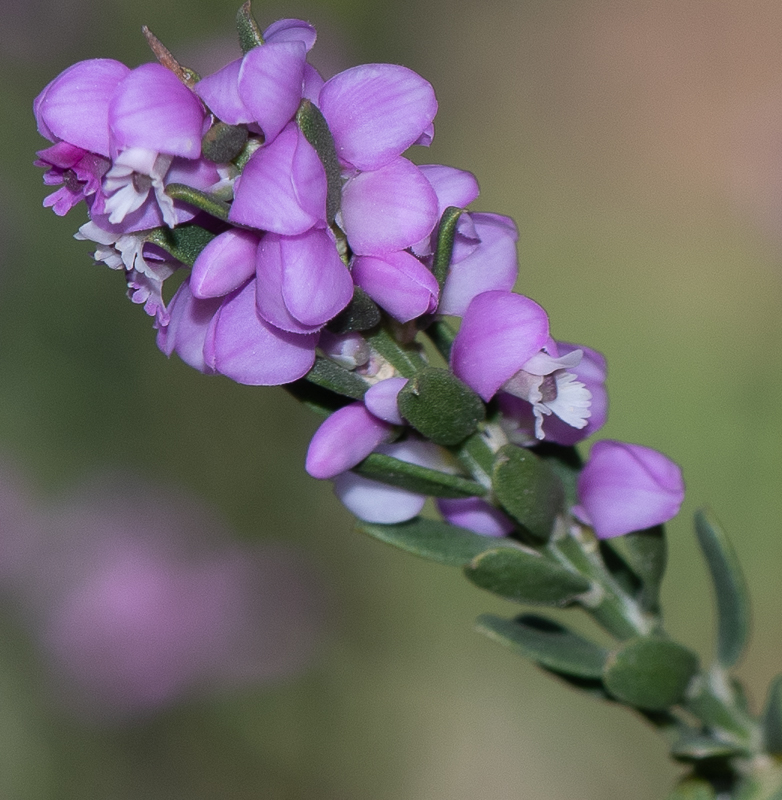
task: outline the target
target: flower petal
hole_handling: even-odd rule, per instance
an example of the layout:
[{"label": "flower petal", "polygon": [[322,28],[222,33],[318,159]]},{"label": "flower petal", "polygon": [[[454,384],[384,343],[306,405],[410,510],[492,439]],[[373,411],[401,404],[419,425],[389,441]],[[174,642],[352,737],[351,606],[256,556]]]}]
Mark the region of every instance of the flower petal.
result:
[{"label": "flower petal", "polygon": [[366,407],[373,415],[390,423],[398,425],[405,423],[398,409],[397,398],[400,391],[408,383],[408,378],[393,377],[378,382],[369,388],[366,392],[363,399]]},{"label": "flower petal", "polygon": [[438,498],[436,503],[445,520],[453,524],[473,531],[482,535],[496,537],[504,536],[514,530],[515,526],[513,522],[498,509],[490,505],[479,497],[452,499]]},{"label": "flower petal", "polygon": [[435,190],[438,200],[438,216],[441,216],[447,207],[452,206],[459,208],[464,208],[475,200],[479,195],[479,186],[476,178],[472,173],[447,166],[439,165],[420,165],[419,168]]},{"label": "flower petal", "polygon": [[343,188],[341,211],[344,228],[353,252],[362,255],[377,255],[406,249],[430,234],[439,220],[437,197],[431,185],[420,170],[408,160],[400,157],[380,169],[355,175]]},{"label": "flower petal", "polygon": [[548,338],[548,318],[543,308],[525,296],[503,291],[489,291],[475,297],[465,312],[460,329],[453,344],[451,360],[454,373],[472,388],[487,402],[507,380],[520,370],[524,363],[543,347]]},{"label": "flower petal", "polygon": [[317,335],[300,335],[284,332],[267,323],[257,315],[255,301],[256,281],[251,279],[246,286],[224,302],[214,332],[214,362],[218,372],[240,383],[250,385],[278,385],[288,383],[304,376],[314,364]]},{"label": "flower petal", "polygon": [[405,67],[388,64],[371,64],[358,66],[340,73],[326,82],[320,94],[319,106],[329,124],[340,159],[362,170],[374,170],[388,163],[419,139],[428,129],[437,111],[437,103],[434,92],[428,81]]},{"label": "flower petal", "polygon": [[112,138],[112,147],[118,150],[133,147],[145,148],[157,152],[194,159],[200,157],[202,129],[205,114],[202,104],[194,93],[180,82],[175,74],[158,63],[144,64],[130,72],[117,87],[109,106],[109,122]]},{"label": "flower petal", "polygon": [[321,222],[325,225],[327,188],[325,171],[316,153],[294,124],[289,124],[270,145],[260,148],[249,160],[235,186],[235,197],[228,218],[233,222],[284,235],[295,235],[303,233]]},{"label": "flower petal", "polygon": [[288,42],[300,42],[304,44],[307,51],[311,50],[317,39],[316,29],[309,23],[298,19],[287,18],[276,21],[263,31],[262,37],[265,43]]},{"label": "flower petal", "polygon": [[680,468],[663,454],[648,447],[604,439],[593,445],[589,459],[578,479],[578,494],[581,505],[573,511],[592,526],[598,538],[610,538],[664,523],[677,514],[684,498],[684,486]]},{"label": "flower petal", "polygon": [[406,521],[418,515],[424,507],[426,497],[401,488],[385,485],[348,471],[341,474],[334,481],[334,492],[346,508],[355,516],[364,521],[381,524],[393,524]]},{"label": "flower petal", "polygon": [[368,256],[357,256],[353,262],[353,280],[377,303],[400,322],[405,322],[436,310],[439,287],[431,271],[413,256],[403,250],[380,257]]},{"label": "flower petal", "polygon": [[262,128],[267,143],[271,142],[293,118],[300,103],[302,95],[306,49],[302,41],[293,40],[266,44],[252,49],[245,55],[239,72],[238,87],[242,102]]},{"label": "flower petal", "polygon": [[238,288],[255,273],[256,252],[258,247],[259,239],[253,232],[232,228],[218,236],[206,245],[194,262],[190,279],[190,289],[194,296],[201,299],[224,296]]},{"label": "flower petal", "polygon": [[130,72],[129,68],[117,61],[110,59],[95,59],[78,62],[56,77],[39,95],[33,104],[39,132],[50,141],[61,140],[106,157],[110,156],[109,133],[109,107],[111,98],[117,87]]},{"label": "flower petal", "polygon": [[240,95],[239,84],[239,75],[243,59],[236,59],[215,73],[202,79],[195,85],[194,90],[214,114],[222,121],[232,125],[247,123],[253,121],[253,115],[244,104]]}]

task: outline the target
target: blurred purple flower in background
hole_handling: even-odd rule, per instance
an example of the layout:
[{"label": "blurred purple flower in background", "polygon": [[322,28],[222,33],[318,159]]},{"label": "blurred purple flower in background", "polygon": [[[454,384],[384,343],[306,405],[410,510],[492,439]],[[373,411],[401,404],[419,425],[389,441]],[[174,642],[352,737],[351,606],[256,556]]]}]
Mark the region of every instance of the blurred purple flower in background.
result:
[{"label": "blurred purple flower in background", "polygon": [[36,502],[6,473],[0,473],[0,518],[3,532],[0,589],[38,646],[45,661],[58,702],[79,715],[95,720],[115,722],[156,711],[187,697],[282,679],[300,672],[312,658],[322,625],[322,599],[315,574],[303,558],[286,546],[268,543],[255,545],[234,542],[225,526],[194,499],[170,494],[130,480],[97,480],[49,507]]}]

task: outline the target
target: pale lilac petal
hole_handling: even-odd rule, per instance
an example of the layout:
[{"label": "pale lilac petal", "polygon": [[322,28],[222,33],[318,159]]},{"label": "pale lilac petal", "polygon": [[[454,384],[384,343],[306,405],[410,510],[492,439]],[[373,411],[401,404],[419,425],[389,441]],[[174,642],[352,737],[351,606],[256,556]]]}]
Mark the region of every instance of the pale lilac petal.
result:
[{"label": "pale lilac petal", "polygon": [[325,82],[319,72],[309,63],[305,63],[304,68],[304,80],[302,92],[302,97],[307,99],[316,105],[319,97],[320,92]]},{"label": "pale lilac petal", "polygon": [[397,400],[398,394],[409,380],[401,377],[393,377],[378,382],[369,388],[366,392],[363,399],[365,406],[374,416],[393,424],[401,425],[405,422],[398,409]]},{"label": "pale lilac petal", "polygon": [[608,397],[605,384],[607,367],[605,358],[602,354],[585,346],[559,343],[563,356],[577,349],[583,350],[583,357],[577,366],[568,370],[576,375],[577,379],[583,383],[591,394],[590,413],[586,426],[580,430],[569,425],[553,414],[545,421],[546,440],[560,444],[570,446],[589,437],[601,428],[606,423],[608,408]]},{"label": "pale lilac petal", "polygon": [[324,421],[313,436],[308,450],[305,470],[313,477],[320,479],[332,478],[360,463],[382,442],[387,440],[393,431],[393,427],[370,413],[360,401],[341,408]]},{"label": "pale lilac petal", "polygon": [[416,140],[412,145],[429,147],[434,139],[434,124],[430,123],[427,127]]},{"label": "pale lilac petal", "polygon": [[321,223],[325,225],[325,205],[327,188],[325,171],[315,152],[294,124],[289,124],[270,145],[259,149],[249,160],[236,184],[234,200],[228,218],[233,222],[284,235],[298,235]]},{"label": "pale lilac petal", "polygon": [[130,71],[123,63],[109,59],[95,59],[78,62],[63,72],[48,85],[35,100],[34,107],[39,133],[51,141],[62,140],[105,157],[110,157],[109,130],[109,106],[111,98],[117,87]]},{"label": "pale lilac petal", "polygon": [[253,121],[253,115],[244,104],[240,95],[239,84],[239,75],[243,59],[236,59],[215,73],[202,79],[195,85],[194,90],[201,98],[211,111],[221,120],[231,125],[237,125]]},{"label": "pale lilac petal", "polygon": [[346,508],[356,517],[367,522],[382,524],[394,524],[406,521],[418,515],[424,507],[426,496],[414,493],[404,489],[383,484],[350,472],[345,472],[334,479],[334,492]]},{"label": "pale lilac petal", "polygon": [[279,385],[293,381],[304,376],[314,364],[317,335],[299,335],[285,332],[275,328],[260,318],[256,311],[255,297],[256,291],[255,281],[251,280],[244,288],[223,303],[214,333],[214,349],[215,367],[222,374],[240,383],[251,385]]},{"label": "pale lilac petal", "polygon": [[328,358],[349,370],[354,370],[358,367],[366,365],[370,360],[372,353],[369,346],[363,336],[357,332],[351,332],[344,334],[336,335],[324,328],[321,332],[318,346],[322,353]]},{"label": "pale lilac petal", "polygon": [[355,67],[340,73],[326,82],[320,94],[319,106],[329,124],[340,159],[362,170],[375,170],[393,160],[428,131],[437,110],[437,102],[431,85],[419,75],[405,67],[388,64],[370,64]]},{"label": "pale lilac petal", "polygon": [[115,151],[135,147],[187,158],[199,158],[201,151],[201,138],[205,113],[202,104],[194,93],[181,83],[174,73],[159,64],[149,63],[140,66],[128,74],[118,86],[109,104],[109,122],[112,138],[112,147]]},{"label": "pale lilac petal", "polygon": [[165,177],[165,183],[183,183],[192,188],[200,190],[207,190],[221,179],[216,164],[205,159],[188,159],[175,157]]},{"label": "pale lilac petal", "polygon": [[317,332],[323,324],[309,325],[296,319],[286,305],[284,294],[285,272],[282,244],[283,237],[276,234],[265,234],[258,248],[256,259],[256,311],[265,321],[277,328],[296,334],[308,334]]},{"label": "pale lilac petal", "polygon": [[301,101],[306,53],[306,49],[302,41],[284,41],[277,43],[269,43],[251,49],[244,57],[239,74],[239,93],[244,105],[251,113],[254,120],[262,127],[267,143],[271,142],[289,122],[295,114]]},{"label": "pale lilac petal", "polygon": [[204,359],[204,343],[210,323],[220,307],[221,299],[200,300],[193,297],[187,280],[178,289],[168,306],[169,320],[167,326],[160,329],[157,336],[157,345],[168,357],[175,351],[182,360],[190,366],[204,373],[213,372]]},{"label": "pale lilac petal", "polygon": [[472,173],[447,166],[439,165],[421,165],[419,168],[435,190],[438,200],[438,217],[442,215],[446,208],[451,207],[464,208],[475,200],[479,195],[479,188],[477,180]]},{"label": "pale lilac petal", "polygon": [[578,479],[578,495],[581,505],[575,510],[578,516],[593,527],[598,538],[608,538],[659,525],[669,520],[677,514],[684,498],[684,485],[680,468],[663,454],[648,447],[608,440],[594,443],[587,462]]},{"label": "pale lilac petal", "polygon": [[232,228],[215,238],[203,249],[194,262],[190,279],[190,289],[195,297],[200,298],[220,297],[228,294],[238,288],[255,273],[256,253],[260,237],[249,231]]},{"label": "pale lilac petal", "polygon": [[266,44],[278,42],[300,42],[304,44],[307,51],[311,50],[317,39],[316,29],[306,21],[286,18],[276,21],[263,31],[262,38]]},{"label": "pale lilac petal", "polygon": [[379,305],[400,322],[405,322],[436,310],[439,287],[431,271],[413,256],[404,250],[379,257],[367,256],[359,256],[354,259],[352,273],[354,281]]},{"label": "pale lilac petal", "polygon": [[295,319],[306,325],[323,325],[345,308],[353,297],[354,287],[351,275],[339,255],[331,232],[324,229],[313,229],[301,235],[281,238],[281,249],[283,268],[283,295],[286,306]]},{"label": "pale lilac petal", "polygon": [[462,316],[475,296],[488,291],[497,290],[511,291],[517,278],[518,264],[516,245],[518,235],[514,222],[508,218],[493,214],[474,213],[469,215],[473,220],[476,232],[480,238],[480,244],[464,259],[451,265],[444,285],[438,312],[445,315]]},{"label": "pale lilac petal", "polygon": [[454,499],[438,498],[436,503],[445,520],[453,524],[473,531],[482,535],[496,537],[505,536],[515,529],[515,524],[498,509],[490,505],[478,497]]},{"label": "pale lilac petal", "polygon": [[460,329],[453,344],[451,360],[454,373],[487,401],[546,343],[548,336],[548,318],[543,308],[527,297],[509,292],[489,291],[475,297],[465,312]]},{"label": "pale lilac petal", "polygon": [[348,181],[343,190],[341,211],[344,228],[353,252],[360,255],[377,255],[406,249],[430,234],[439,220],[437,197],[431,185],[420,170],[408,160],[400,157],[383,167],[372,172],[361,173]]}]

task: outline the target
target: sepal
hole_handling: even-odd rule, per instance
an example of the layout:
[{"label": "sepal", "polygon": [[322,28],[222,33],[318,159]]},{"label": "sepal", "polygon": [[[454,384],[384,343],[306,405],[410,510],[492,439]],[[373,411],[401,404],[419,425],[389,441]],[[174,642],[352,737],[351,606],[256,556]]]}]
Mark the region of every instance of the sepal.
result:
[{"label": "sepal", "polygon": [[439,284],[441,291],[445,281],[452,258],[454,245],[458,222],[464,210],[451,206],[446,208],[441,217],[437,234],[437,242],[433,262],[433,273]]},{"label": "sepal", "polygon": [[296,122],[301,132],[316,152],[325,170],[327,182],[326,219],[330,225],[333,221],[340,207],[342,188],[342,172],[333,138],[323,114],[310,100],[304,98],[296,114]]},{"label": "sepal", "polygon": [[206,193],[181,183],[171,183],[166,186],[165,193],[171,198],[188,204],[222,221],[227,221],[230,208],[228,204]]},{"label": "sepal", "polygon": [[180,262],[192,267],[197,257],[210,242],[216,238],[215,234],[197,225],[186,223],[172,228],[162,227],[151,230],[147,235],[146,241],[159,247],[167,252]]},{"label": "sepal", "polygon": [[242,153],[248,140],[248,131],[246,127],[241,125],[230,125],[221,121],[216,121],[202,138],[202,156],[208,160],[219,164],[231,162]]},{"label": "sepal", "polygon": [[263,45],[264,42],[261,31],[252,13],[250,0],[246,0],[237,13],[236,20],[236,25],[239,37],[239,42],[243,53],[245,54],[255,47]]}]

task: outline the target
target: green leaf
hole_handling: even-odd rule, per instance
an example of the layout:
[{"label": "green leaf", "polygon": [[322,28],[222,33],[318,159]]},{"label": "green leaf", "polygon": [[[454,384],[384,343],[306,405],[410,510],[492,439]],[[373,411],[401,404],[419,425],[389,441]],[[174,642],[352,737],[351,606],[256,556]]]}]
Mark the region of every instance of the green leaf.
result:
[{"label": "green leaf", "polygon": [[726,535],[709,510],[703,509],[695,513],[695,526],[697,538],[710,570],[715,592],[718,616],[717,657],[723,667],[730,668],[739,660],[749,637],[750,625],[750,605],[747,587],[735,552]]},{"label": "green leaf", "polygon": [[228,204],[208,194],[181,183],[169,183],[165,189],[165,193],[173,199],[181,201],[223,221],[227,221],[229,210]]},{"label": "green leaf", "polygon": [[748,740],[752,735],[751,730],[754,724],[742,706],[744,702],[743,694],[737,693],[732,683],[726,680],[721,668],[717,667],[707,674],[699,676],[689,687],[684,707],[710,729],[727,731],[734,737]]},{"label": "green leaf", "polygon": [[342,186],[342,172],[333,137],[330,131],[328,124],[320,111],[310,100],[304,98],[296,114],[296,121],[299,129],[316,152],[325,170],[327,182],[326,219],[329,224],[333,223],[336,215],[340,207]]},{"label": "green leaf", "polygon": [[355,373],[342,367],[330,360],[317,356],[314,367],[305,376],[306,380],[336,393],[358,400],[362,399],[369,385],[365,380]]},{"label": "green leaf", "polygon": [[671,755],[674,759],[685,762],[695,762],[713,759],[721,759],[747,755],[747,751],[734,743],[724,742],[703,734],[689,733],[679,738],[671,748]]},{"label": "green leaf", "polygon": [[195,224],[185,223],[172,228],[164,227],[154,229],[149,232],[146,238],[147,241],[160,247],[179,261],[192,267],[197,257],[206,246],[217,236]]},{"label": "green leaf", "polygon": [[698,670],[698,657],[692,651],[670,640],[654,637],[641,637],[630,640],[610,656],[603,677],[606,688],[615,698],[628,705],[649,710],[664,710],[684,699],[685,692],[690,681]]},{"label": "green leaf", "polygon": [[291,383],[285,384],[281,387],[310,410],[322,417],[326,417],[353,401],[349,398],[331,391],[308,381],[305,377]]},{"label": "green leaf", "polygon": [[479,423],[485,417],[485,407],[480,397],[448,370],[428,366],[416,373],[398,394],[397,403],[401,415],[426,438],[437,444],[446,446],[458,444],[475,431]]},{"label": "green leaf", "polygon": [[583,462],[576,448],[571,446],[565,446],[545,441],[530,450],[536,455],[543,459],[561,481],[565,492],[566,506],[571,507],[578,503],[577,484],[578,477],[583,466]]},{"label": "green leaf", "polygon": [[477,629],[492,639],[501,643],[549,670],[578,678],[595,679],[601,678],[609,651],[552,621],[535,615],[524,615],[512,620],[506,620],[491,614],[484,614],[478,618]]},{"label": "green leaf", "polygon": [[370,347],[383,357],[405,377],[412,377],[418,370],[427,366],[421,355],[419,344],[404,345],[397,341],[384,325],[365,337]]},{"label": "green leaf", "polygon": [[252,13],[250,0],[246,0],[237,13],[236,24],[239,36],[239,42],[243,53],[245,54],[255,47],[259,46],[264,44],[261,31]]},{"label": "green leaf", "polygon": [[452,345],[455,339],[456,333],[448,323],[441,319],[435,319],[425,330],[426,335],[432,342],[445,361],[449,362]]},{"label": "green leaf", "polygon": [[666,800],[716,800],[717,796],[715,790],[709,782],[701,778],[689,777],[681,781],[668,796]]},{"label": "green leaf", "polygon": [[481,553],[465,569],[466,578],[478,586],[507,599],[526,604],[553,606],[564,606],[590,589],[591,582],[580,574],[569,571],[557,562],[550,560],[533,550],[517,548],[497,548]]},{"label": "green leaf", "polygon": [[564,510],[564,492],[562,484],[549,465],[530,451],[509,443],[499,450],[494,461],[492,484],[497,498],[506,511],[536,539],[545,541],[551,536],[556,516]]},{"label": "green leaf", "polygon": [[463,566],[468,563],[477,555],[490,547],[496,547],[496,540],[450,524],[442,521],[417,517],[413,520],[393,525],[385,525],[360,521],[357,526],[358,530],[384,542],[428,560],[451,566]]},{"label": "green leaf", "polygon": [[433,263],[433,273],[441,288],[445,282],[452,257],[454,243],[458,221],[464,210],[452,206],[445,209],[439,223],[436,248]]},{"label": "green leaf", "polygon": [[416,493],[435,497],[452,498],[478,497],[486,494],[485,487],[469,479],[414,464],[380,453],[372,453],[351,471],[366,477],[390,485],[399,487]]},{"label": "green leaf", "polygon": [[357,331],[366,331],[378,325],[381,319],[381,315],[378,307],[370,297],[359,287],[355,285],[353,297],[347,307],[327,324],[327,329],[336,335]]},{"label": "green leaf", "polygon": [[775,677],[770,686],[768,698],[763,718],[763,728],[765,739],[766,750],[775,755],[782,755],[782,675]]},{"label": "green leaf", "polygon": [[219,120],[212,125],[202,139],[202,156],[209,161],[220,164],[226,164],[234,159],[243,151],[248,139],[248,129],[241,125],[230,125]]},{"label": "green leaf", "polygon": [[667,548],[663,525],[635,532],[617,538],[614,544],[623,558],[641,582],[641,589],[638,599],[644,610],[654,612],[659,611],[659,593],[667,562]]}]

